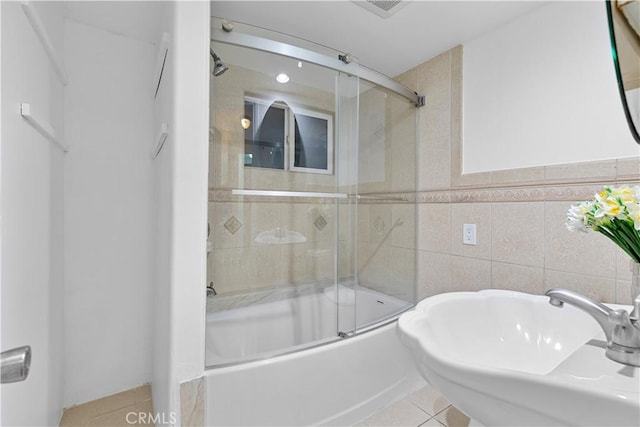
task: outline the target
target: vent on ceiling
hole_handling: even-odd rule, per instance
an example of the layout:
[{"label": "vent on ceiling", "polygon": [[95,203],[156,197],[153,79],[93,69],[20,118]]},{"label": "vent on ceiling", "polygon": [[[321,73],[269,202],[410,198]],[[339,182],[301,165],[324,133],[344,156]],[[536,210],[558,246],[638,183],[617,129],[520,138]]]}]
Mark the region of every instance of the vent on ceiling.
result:
[{"label": "vent on ceiling", "polygon": [[375,14],[383,18],[388,18],[397,12],[409,3],[409,0],[353,0],[353,4],[354,3]]}]

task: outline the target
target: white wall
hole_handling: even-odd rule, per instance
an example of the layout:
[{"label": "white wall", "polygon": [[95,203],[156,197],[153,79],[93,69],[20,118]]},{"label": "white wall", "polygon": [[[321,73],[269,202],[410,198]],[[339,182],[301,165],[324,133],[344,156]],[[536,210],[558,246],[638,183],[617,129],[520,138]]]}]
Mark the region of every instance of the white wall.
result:
[{"label": "white wall", "polygon": [[156,209],[157,217],[156,228],[155,293],[153,386],[154,408],[168,420],[174,415],[179,419],[180,398],[179,383],[204,375],[205,288],[206,284],[206,224],[207,202],[209,75],[209,2],[196,2],[174,2],[166,12],[166,26],[171,37],[171,42],[162,82],[154,108],[156,126],[163,122],[168,122],[169,135],[162,151],[154,163]]},{"label": "white wall", "polygon": [[[34,346],[33,370],[28,382],[2,388],[3,424],[57,425],[62,406],[81,403],[153,381],[154,407],[170,421],[172,413],[179,415],[179,384],[204,374],[204,329],[208,136],[209,2],[196,2],[146,3],[144,8],[122,3],[126,10],[143,10],[138,19],[148,23],[144,36],[130,28],[115,28],[88,3],[69,5],[70,15],[87,17],[88,24],[72,19],[63,20],[63,5],[56,3],[38,4],[66,64],[70,82],[63,92],[17,2],[2,2],[2,349],[27,343]],[[19,102],[30,102],[39,115],[53,125],[72,148],[65,156],[23,122],[18,113]],[[170,30],[173,40],[158,101],[153,101],[153,75],[159,38],[152,35],[160,27]],[[158,159],[151,160],[150,151],[161,122],[169,122],[170,136]],[[95,3],[112,18],[118,6]]]},{"label": "white wall", "polygon": [[174,157],[173,187],[174,191],[173,207],[172,264],[172,325],[174,364],[178,381],[184,381],[202,375],[204,370],[206,279],[206,255],[208,192],[207,175],[208,170],[209,88],[210,2],[177,2],[175,8],[173,82],[174,86],[173,115],[174,144],[170,146]]},{"label": "white wall", "polygon": [[71,149],[66,158],[65,191],[65,301],[66,377],[65,406],[81,403],[141,385],[151,381],[152,338],[152,308],[155,232],[154,226],[152,163],[150,151],[155,134],[153,119],[152,79],[156,56],[152,44],[68,19],[65,26],[65,58],[69,74],[69,84],[65,92],[65,132]]},{"label": "white wall", "polygon": [[[163,148],[153,162],[155,219],[154,223],[156,240],[154,264],[153,323],[153,339],[152,392],[155,412],[170,415],[176,406],[174,402],[176,390],[171,387],[174,377],[172,364],[171,345],[171,325],[173,319],[171,313],[171,279],[172,275],[171,260],[171,240],[173,211],[172,207],[173,201],[172,177],[173,173],[173,153],[171,148],[175,143],[172,113],[174,86],[173,82],[174,56],[174,41],[170,40],[169,49],[166,59],[162,78],[154,104],[154,127],[159,128],[162,123],[167,123],[169,132]],[[172,40],[174,23],[175,4],[171,3],[165,10],[162,19],[164,30]],[[170,418],[165,415],[164,421]]]},{"label": "white wall", "polygon": [[463,73],[464,77],[464,106],[463,169],[464,173],[637,156],[639,150],[628,131],[617,89],[609,38],[604,2],[583,1],[579,2],[559,2],[544,6],[464,45]]},{"label": "white wall", "polygon": [[[0,349],[4,350],[28,344],[32,346],[33,354],[31,372],[25,382],[2,385],[2,425],[57,425],[61,414],[63,389],[63,332],[62,207],[64,200],[62,181],[64,156],[59,149],[35,131],[19,114],[19,103],[30,102],[34,115],[51,126],[60,137],[64,138],[62,117],[63,89],[42,47],[18,2],[2,2],[0,6],[1,13],[2,43],[1,63],[2,67],[1,193],[1,232],[2,236],[1,273],[1,322]],[[33,3],[57,52],[63,52],[63,10],[60,3]]]}]

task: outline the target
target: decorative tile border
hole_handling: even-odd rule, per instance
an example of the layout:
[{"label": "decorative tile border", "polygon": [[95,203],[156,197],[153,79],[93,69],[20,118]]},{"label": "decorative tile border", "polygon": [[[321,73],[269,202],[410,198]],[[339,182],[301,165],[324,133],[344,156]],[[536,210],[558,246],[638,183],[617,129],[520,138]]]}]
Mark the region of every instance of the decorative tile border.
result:
[{"label": "decorative tile border", "polygon": [[632,185],[639,184],[635,182],[616,183],[607,182],[584,184],[555,185],[524,187],[514,187],[479,189],[459,189],[418,192],[417,197],[417,203],[479,203],[512,202],[553,201],[574,201],[591,199],[596,194],[606,185],[619,185],[623,184]]},{"label": "decorative tile border", "polygon": [[604,185],[611,185],[611,182],[604,182],[600,184],[583,185],[563,186],[549,186],[545,188],[545,200],[550,201],[571,201],[592,199],[594,195],[600,192]]},{"label": "decorative tile border", "polygon": [[534,187],[528,188],[502,188],[490,189],[468,190],[452,190],[451,203],[489,202],[506,202],[526,200],[530,201],[535,200],[544,200],[544,188]]}]

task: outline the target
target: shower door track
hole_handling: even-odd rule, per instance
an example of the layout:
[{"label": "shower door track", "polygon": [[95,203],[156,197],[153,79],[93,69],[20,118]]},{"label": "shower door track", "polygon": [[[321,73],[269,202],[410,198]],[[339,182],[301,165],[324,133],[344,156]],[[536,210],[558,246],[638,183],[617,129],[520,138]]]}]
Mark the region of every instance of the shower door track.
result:
[{"label": "shower door track", "polygon": [[283,197],[306,198],[315,198],[358,199],[368,200],[389,201],[400,201],[405,202],[410,201],[404,197],[376,196],[355,194],[339,193],[317,192],[276,191],[268,190],[256,190],[232,189],[232,195],[249,196]]},{"label": "shower door track", "polygon": [[348,198],[348,194],[344,193],[311,192],[282,191],[259,190],[232,189],[232,195],[255,196],[282,197],[314,198]]},{"label": "shower door track", "polygon": [[355,63],[346,64],[338,59],[306,49],[280,42],[237,32],[226,32],[215,27],[212,31],[211,42],[218,42],[255,49],[301,60],[318,65],[361,78],[390,90],[406,98],[418,107],[424,106],[424,97],[409,89],[403,85],[380,73]]}]

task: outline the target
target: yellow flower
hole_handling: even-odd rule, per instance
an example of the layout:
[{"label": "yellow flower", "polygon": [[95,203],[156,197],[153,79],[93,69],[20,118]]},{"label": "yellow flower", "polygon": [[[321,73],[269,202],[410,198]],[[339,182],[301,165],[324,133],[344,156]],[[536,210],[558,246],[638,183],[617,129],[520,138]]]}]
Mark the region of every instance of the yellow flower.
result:
[{"label": "yellow flower", "polygon": [[634,225],[634,229],[640,231],[640,203],[637,202],[639,201],[635,201],[635,203],[629,203],[626,205],[628,212],[628,218],[633,221]]},{"label": "yellow flower", "polygon": [[637,202],[636,197],[636,191],[628,186],[623,186],[623,187],[611,189],[611,193],[613,197],[617,198],[623,205],[627,205],[628,203],[632,203]]},{"label": "yellow flower", "polygon": [[569,230],[585,232],[591,230],[601,233],[610,239],[631,257],[635,262],[640,262],[640,186],[631,187],[625,186],[618,188],[606,186],[603,190],[595,195],[593,201],[579,203],[571,207],[568,212],[566,225]]},{"label": "yellow flower", "polygon": [[596,218],[600,218],[606,216],[613,218],[618,218],[622,219],[625,217],[625,213],[624,206],[620,205],[615,197],[609,196],[610,197],[603,198],[597,197],[597,209],[594,215]]}]

